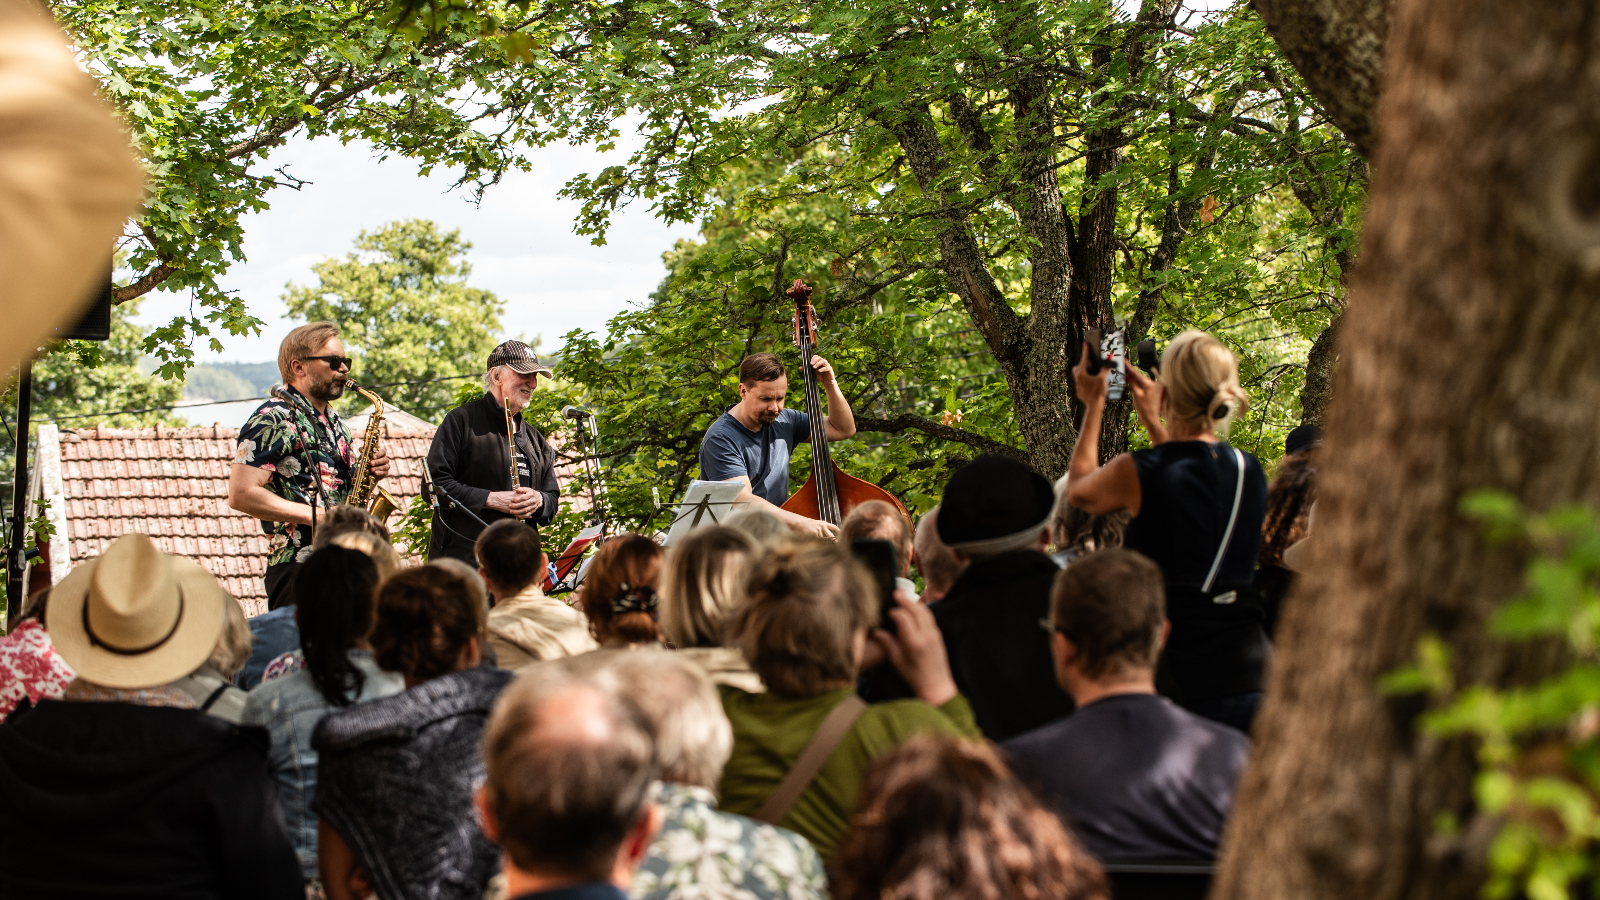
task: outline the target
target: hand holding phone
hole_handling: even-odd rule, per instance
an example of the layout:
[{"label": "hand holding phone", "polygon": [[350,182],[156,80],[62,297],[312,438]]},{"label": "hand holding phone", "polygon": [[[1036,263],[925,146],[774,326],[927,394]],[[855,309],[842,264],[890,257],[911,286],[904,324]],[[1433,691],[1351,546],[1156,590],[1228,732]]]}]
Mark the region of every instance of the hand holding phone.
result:
[{"label": "hand holding phone", "polygon": [[850,552],[866,566],[876,585],[879,597],[879,628],[892,632],[896,630],[894,620],[888,613],[897,606],[894,596],[899,567],[898,550],[892,542],[872,539],[856,539],[851,542]]}]

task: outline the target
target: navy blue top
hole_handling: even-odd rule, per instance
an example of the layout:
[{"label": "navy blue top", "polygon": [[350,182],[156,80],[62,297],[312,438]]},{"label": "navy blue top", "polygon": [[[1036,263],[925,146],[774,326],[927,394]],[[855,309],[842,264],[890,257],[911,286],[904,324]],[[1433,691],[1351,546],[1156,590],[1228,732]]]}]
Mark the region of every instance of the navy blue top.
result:
[{"label": "navy blue top", "polygon": [[1165,698],[1150,693],[1106,696],[1078,709],[1074,714],[1003,743],[1012,770],[1053,808],[1094,857],[1102,862],[1146,860],[1210,860],[1214,857],[1240,774],[1247,761],[1250,743],[1243,733],[1187,712]]},{"label": "navy blue top", "polygon": [[284,653],[300,649],[301,643],[293,606],[286,606],[247,619],[252,641],[250,657],[234,679],[236,685],[247,691],[260,684],[265,669],[273,660]]},{"label": "navy blue top", "polygon": [[1245,479],[1237,519],[1218,574],[1208,593],[1201,590],[1225,533],[1240,473],[1234,448],[1223,442],[1176,441],[1133,452],[1142,495],[1139,513],[1127,526],[1123,546],[1148,556],[1161,568],[1166,586],[1166,608],[1172,629],[1157,670],[1157,686],[1160,692],[1187,706],[1208,700],[1260,691],[1270,648],[1263,626],[1262,607],[1251,586],[1262,533],[1267,487],[1259,462],[1251,454],[1243,453]]},{"label": "navy blue top", "polygon": [[627,895],[613,884],[601,882],[602,883],[588,883],[557,888],[546,891],[523,894],[511,900],[626,900]]},{"label": "navy blue top", "polygon": [[[1233,504],[1239,468],[1232,447],[1224,442],[1174,441],[1132,452],[1141,488],[1141,508],[1125,529],[1124,547],[1140,552],[1158,564],[1169,587],[1198,588],[1203,584],[1216,556]],[[1243,452],[1245,484],[1232,537],[1212,591],[1248,586],[1252,582],[1265,513],[1267,484],[1258,459]]]},{"label": "navy blue top", "polygon": [[728,411],[719,417],[706,432],[699,454],[701,478],[708,481],[725,481],[748,476],[754,494],[775,505],[780,505],[789,498],[789,462],[791,453],[798,444],[809,442],[809,414],[792,409],[783,409],[773,423],[756,432],[750,431]]}]

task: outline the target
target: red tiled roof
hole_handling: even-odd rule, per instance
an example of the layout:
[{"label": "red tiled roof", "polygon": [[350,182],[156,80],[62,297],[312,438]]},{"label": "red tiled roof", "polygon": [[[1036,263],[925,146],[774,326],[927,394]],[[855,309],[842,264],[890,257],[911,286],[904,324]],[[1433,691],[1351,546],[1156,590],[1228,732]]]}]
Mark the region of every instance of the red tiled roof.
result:
[{"label": "red tiled roof", "polygon": [[[195,559],[219,578],[225,589],[238,598],[249,616],[264,612],[266,599],[261,579],[265,569],[268,543],[259,521],[231,509],[227,503],[227,480],[237,441],[237,430],[218,426],[176,429],[161,427],[130,429],[100,427],[61,432],[59,441],[61,485],[65,530],[58,525],[57,542],[66,534],[69,566],[101,554],[114,538],[131,531],[149,534],[164,551]],[[432,430],[393,430],[386,425],[385,445],[391,460],[391,473],[382,484],[406,507],[420,491],[421,467],[431,441]]]}]

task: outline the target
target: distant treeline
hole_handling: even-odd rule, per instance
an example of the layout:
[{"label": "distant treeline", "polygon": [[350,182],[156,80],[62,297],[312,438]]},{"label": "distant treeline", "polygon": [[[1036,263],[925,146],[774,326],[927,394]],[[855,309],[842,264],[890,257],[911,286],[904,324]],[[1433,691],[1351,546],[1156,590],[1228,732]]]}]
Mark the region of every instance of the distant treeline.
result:
[{"label": "distant treeline", "polygon": [[187,374],[183,395],[187,399],[231,400],[265,395],[267,389],[280,378],[275,361],[240,363],[208,363],[195,365]]}]

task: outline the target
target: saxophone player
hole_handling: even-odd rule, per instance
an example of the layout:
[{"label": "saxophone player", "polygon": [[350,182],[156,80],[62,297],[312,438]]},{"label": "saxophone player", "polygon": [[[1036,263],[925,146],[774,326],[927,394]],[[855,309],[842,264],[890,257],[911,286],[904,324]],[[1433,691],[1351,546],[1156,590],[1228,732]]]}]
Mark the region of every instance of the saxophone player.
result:
[{"label": "saxophone player", "polygon": [[[329,405],[345,393],[350,363],[334,322],[315,322],[292,329],[281,345],[277,362],[285,390],[260,405],[242,427],[228,485],[228,506],[260,520],[270,542],[264,577],[269,610],[292,604],[292,573],[310,552],[314,524],[329,507],[344,502],[350,491],[356,456],[344,421]],[[389,459],[380,442],[370,461],[370,472],[379,479],[389,474]]]},{"label": "saxophone player", "polygon": [[536,428],[522,419],[521,413],[530,401],[539,375],[554,376],[522,341],[506,341],[489,354],[483,397],[450,410],[435,434],[426,460],[438,500],[430,541],[429,559],[455,558],[475,565],[474,542],[484,526],[465,512],[450,508],[453,501],[489,523],[508,517],[525,521],[531,528],[549,524],[558,512],[559,487],[554,471],[555,453]]}]

